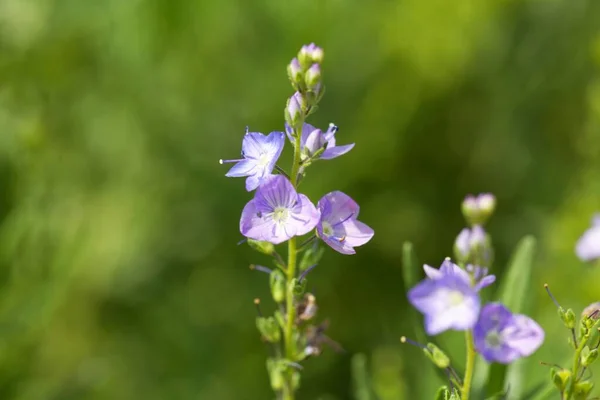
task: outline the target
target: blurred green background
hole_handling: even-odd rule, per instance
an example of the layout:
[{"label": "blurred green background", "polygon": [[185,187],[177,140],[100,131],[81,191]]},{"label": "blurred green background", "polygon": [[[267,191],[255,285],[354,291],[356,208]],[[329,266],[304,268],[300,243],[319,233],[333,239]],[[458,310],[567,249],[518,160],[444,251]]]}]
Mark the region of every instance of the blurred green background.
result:
[{"label": "blurred green background", "polygon": [[[420,261],[437,266],[451,251],[453,240],[464,224],[458,208],[465,194],[489,190],[498,196],[498,211],[489,225],[496,249],[495,273],[501,275],[514,245],[525,233],[540,239],[527,310],[546,328],[547,338],[523,381],[532,386],[549,374],[537,361],[562,362],[569,355],[565,331],[541,285],[547,281],[562,304],[579,309],[600,298],[600,270],[585,266],[573,255],[574,244],[600,206],[600,4],[598,0],[267,0],[0,0],[0,399],[272,399],[264,364],[266,353],[254,326],[253,297],[264,298],[264,311],[270,311],[266,276],[248,269],[250,262],[268,263],[246,246],[237,246],[239,213],[250,197],[240,179],[227,179],[217,159],[238,156],[245,126],[265,133],[283,129],[283,107],[291,92],[285,67],[303,43],[315,42],[325,49],[324,78],[327,92],[311,123],[324,128],[332,120],[339,126],[338,143],[358,143],[349,155],[311,167],[302,191],[315,200],[330,190],[343,190],[362,204],[361,219],[375,229],[375,238],[351,257],[328,251],[309,281],[320,302],[320,317],[331,319],[330,334],[349,351],[343,356],[330,351],[306,363],[299,399],[352,399],[351,355],[364,352],[380,400],[425,399],[436,389],[425,379],[432,374],[419,351],[399,344],[399,336],[412,332],[402,280],[401,251],[404,240],[414,241]],[[442,336],[446,343],[462,343],[459,333]],[[450,345],[459,369],[463,363],[459,348]],[[282,165],[290,159],[288,145]]]}]

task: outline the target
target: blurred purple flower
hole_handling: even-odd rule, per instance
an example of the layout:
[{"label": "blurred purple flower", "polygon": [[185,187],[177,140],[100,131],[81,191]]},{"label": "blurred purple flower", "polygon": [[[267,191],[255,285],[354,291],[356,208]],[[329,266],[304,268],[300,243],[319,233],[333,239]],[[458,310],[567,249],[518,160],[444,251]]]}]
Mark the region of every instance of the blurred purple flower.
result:
[{"label": "blurred purple flower", "polygon": [[227,163],[237,163],[225,175],[229,177],[242,177],[247,176],[246,183],[246,190],[251,191],[257,188],[265,178],[269,177],[283,149],[285,141],[285,135],[281,132],[272,132],[267,136],[257,132],[246,132],[243,139],[242,146],[242,159],[226,160],[220,160],[220,164]]},{"label": "blurred purple flower", "polygon": [[472,328],[477,321],[480,308],[480,300],[477,287],[471,286],[471,279],[468,273],[447,259],[438,270],[425,264],[424,268],[428,278],[422,281],[409,291],[408,298],[411,304],[419,311],[425,315],[425,330],[430,335],[435,335],[449,329],[458,330],[467,330]]},{"label": "blurred purple flower", "polygon": [[319,237],[327,244],[335,250],[343,254],[355,254],[354,247],[360,246],[368,242],[374,236],[374,231],[367,225],[357,220],[359,212],[359,206],[352,198],[340,191],[334,191],[323,196],[319,201],[317,206],[321,214],[321,219],[317,226],[317,232]]},{"label": "blurred purple flower", "polygon": [[278,245],[294,236],[304,235],[314,229],[320,218],[319,212],[305,195],[297,193],[290,181],[282,175],[274,175],[265,179],[256,192],[254,199],[247,203],[242,212],[240,223],[240,230],[243,235],[254,240],[266,241]]},{"label": "blurred purple flower", "polygon": [[[311,157],[320,149],[326,146],[323,152],[316,158],[321,159],[332,159],[342,155],[348,152],[354,147],[354,143],[348,145],[336,146],[335,134],[339,128],[332,123],[330,124],[328,130],[324,133],[310,124],[304,123],[301,134],[301,149],[302,159],[305,160]],[[286,133],[290,141],[293,143],[294,141],[292,128],[286,124]]]},{"label": "blurred purple flower", "polygon": [[439,269],[434,268],[426,264],[423,267],[427,278],[435,280],[436,279],[441,279],[447,275],[453,275],[475,289],[478,293],[481,289],[490,285],[495,281],[495,275],[487,275],[488,270],[489,269],[471,265],[467,265],[467,270],[464,270],[447,258],[443,262]]},{"label": "blurred purple flower", "polygon": [[581,236],[576,245],[575,251],[577,255],[581,260],[586,262],[593,261],[600,258],[600,214],[596,214],[592,219],[592,226]]},{"label": "blurred purple flower", "polygon": [[544,340],[544,331],[535,321],[525,315],[513,314],[501,303],[490,303],[483,307],[478,321],[473,330],[475,347],[477,351],[489,362],[495,362],[503,364],[509,364],[520,358],[533,354],[540,346]]}]

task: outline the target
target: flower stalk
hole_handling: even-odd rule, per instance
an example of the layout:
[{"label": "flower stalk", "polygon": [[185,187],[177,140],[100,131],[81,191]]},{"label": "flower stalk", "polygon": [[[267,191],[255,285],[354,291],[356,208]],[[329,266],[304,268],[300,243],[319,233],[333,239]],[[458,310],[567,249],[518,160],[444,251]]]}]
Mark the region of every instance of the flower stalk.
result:
[{"label": "flower stalk", "polygon": [[471,389],[471,385],[474,371],[476,352],[474,347],[473,334],[471,330],[467,330],[465,333],[466,347],[466,365],[464,378],[464,382],[462,386],[461,395],[461,400],[469,400],[470,393]]}]

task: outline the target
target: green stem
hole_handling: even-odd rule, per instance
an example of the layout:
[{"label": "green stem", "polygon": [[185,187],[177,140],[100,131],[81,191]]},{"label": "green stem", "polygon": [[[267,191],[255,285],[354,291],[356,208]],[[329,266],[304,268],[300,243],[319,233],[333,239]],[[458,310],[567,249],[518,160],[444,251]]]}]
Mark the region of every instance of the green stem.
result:
[{"label": "green stem", "polygon": [[569,395],[566,400],[570,400],[574,393],[575,384],[577,383],[578,379],[578,375],[581,364],[581,353],[586,345],[587,341],[587,337],[582,337],[581,341],[579,345],[576,350],[574,358],[573,365],[571,381],[569,386],[570,390],[569,391]]},{"label": "green stem", "polygon": [[472,332],[473,331],[469,330],[465,332],[466,346],[466,364],[464,380],[461,393],[461,400],[468,400],[470,395],[472,379],[473,378],[474,368],[476,353],[474,347]]},{"label": "green stem", "polygon": [[[286,358],[290,361],[295,361],[295,347],[293,333],[294,329],[295,313],[293,281],[296,277],[297,247],[296,237],[291,237],[288,242],[288,261],[286,275],[287,280],[286,289],[286,324],[284,333]],[[293,186],[297,187],[297,181],[300,164],[300,142],[301,136],[297,129],[294,129],[295,139],[294,154],[290,180]],[[286,383],[284,386],[284,400],[294,400],[294,392],[292,380],[293,378],[293,370],[289,369],[286,374]]]}]

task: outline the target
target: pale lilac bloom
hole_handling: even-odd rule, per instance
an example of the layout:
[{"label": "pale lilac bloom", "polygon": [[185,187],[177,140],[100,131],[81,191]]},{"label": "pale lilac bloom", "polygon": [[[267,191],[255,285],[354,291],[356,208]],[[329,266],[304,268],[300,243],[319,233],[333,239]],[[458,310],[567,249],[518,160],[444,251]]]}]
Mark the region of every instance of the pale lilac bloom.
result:
[{"label": "pale lilac bloom", "polygon": [[440,279],[447,275],[455,275],[460,279],[472,286],[478,293],[481,289],[490,285],[495,281],[495,275],[487,275],[488,269],[479,267],[480,266],[467,265],[466,270],[464,270],[447,258],[443,262],[439,269],[437,269],[426,264],[423,266],[426,276],[430,279]]},{"label": "pale lilac bloom", "polygon": [[[301,134],[301,155],[302,161],[312,157],[319,149],[324,148],[324,151],[316,158],[321,159],[332,159],[342,155],[348,152],[354,147],[354,143],[348,145],[336,146],[335,134],[339,128],[332,123],[331,123],[327,131],[323,133],[322,131],[309,124],[304,123]],[[286,124],[286,133],[290,141],[294,144],[293,132],[292,128]]]},{"label": "pale lilac bloom", "polygon": [[343,254],[355,254],[354,248],[362,245],[368,242],[374,236],[374,231],[367,225],[357,220],[359,212],[359,206],[352,198],[340,191],[334,191],[323,196],[319,201],[317,206],[321,214],[321,218],[317,226],[317,234],[323,241],[335,250]]},{"label": "pale lilac bloom", "polygon": [[477,351],[489,362],[495,362],[503,364],[509,364],[520,358],[526,357],[534,353],[543,343],[545,334],[542,328],[533,320],[525,315],[513,314],[502,303],[490,303],[483,307],[478,321],[473,330],[475,347]]},{"label": "pale lilac bloom", "polygon": [[438,270],[429,266],[424,266],[428,278],[418,284],[408,292],[408,298],[411,304],[425,316],[425,330],[430,335],[436,335],[449,329],[461,331],[471,329],[477,321],[481,304],[477,288],[471,285],[471,278],[468,273],[447,259]]},{"label": "pale lilac bloom", "polygon": [[256,192],[254,199],[247,203],[242,212],[240,223],[240,230],[243,235],[251,239],[278,244],[284,242],[292,237],[304,235],[314,229],[320,218],[320,213],[305,195],[297,193],[290,181],[282,175],[274,175],[265,179]]},{"label": "pale lilac bloom", "polygon": [[596,214],[592,219],[592,226],[581,236],[576,245],[575,251],[577,255],[581,260],[586,262],[593,261],[600,258],[600,214]]},{"label": "pale lilac bloom", "polygon": [[486,238],[486,234],[483,228],[479,225],[474,225],[471,229],[465,228],[460,232],[455,241],[455,248],[457,252],[461,259],[466,260],[468,259],[470,254],[478,248],[484,245]]},{"label": "pale lilac bloom", "polygon": [[228,160],[220,160],[220,164],[227,163],[236,163],[225,175],[229,177],[247,177],[246,182],[246,190],[251,191],[257,188],[265,178],[270,176],[283,149],[285,141],[285,135],[281,132],[272,132],[267,136],[257,132],[246,132],[243,139],[242,146],[242,159]]}]

